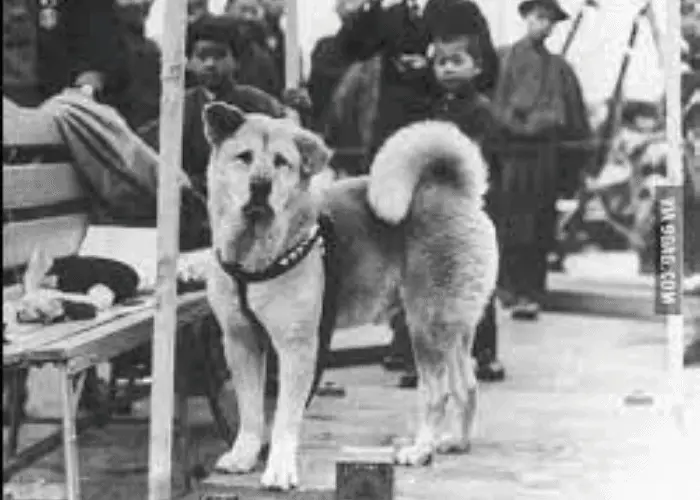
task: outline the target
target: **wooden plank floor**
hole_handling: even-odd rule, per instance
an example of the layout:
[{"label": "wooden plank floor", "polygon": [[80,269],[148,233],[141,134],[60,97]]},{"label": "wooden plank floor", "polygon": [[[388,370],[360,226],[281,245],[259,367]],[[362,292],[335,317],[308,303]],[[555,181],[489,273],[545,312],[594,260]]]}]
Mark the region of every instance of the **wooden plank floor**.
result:
[{"label": "wooden plank floor", "polygon": [[[656,490],[641,487],[646,473],[659,473],[645,469],[669,433],[669,422],[660,413],[663,391],[663,332],[659,325],[639,322],[553,315],[538,323],[508,323],[503,357],[510,374],[508,382],[482,386],[478,427],[470,455],[438,457],[432,466],[416,469],[396,468],[395,498],[403,500],[522,499],[569,499],[662,498],[638,495]],[[396,377],[377,366],[334,371],[329,378],[347,388],[345,399],[320,398],[313,403],[305,420],[300,461],[301,493],[290,498],[326,498],[335,487],[335,462],[347,456],[348,448],[361,447],[377,451],[411,434],[414,427],[415,392],[396,388]],[[263,500],[287,497],[259,492],[260,471],[246,476],[212,475],[205,481],[203,491],[225,491],[247,499]],[[652,396],[653,405],[626,406],[625,397],[636,392]],[[628,492],[637,487],[635,496],[610,496],[621,491]],[[700,377],[694,376],[695,391],[700,390]]]},{"label": "wooden plank floor", "polygon": [[[546,313],[538,323],[518,323],[502,318],[501,353],[509,378],[503,383],[482,385],[477,431],[470,455],[439,457],[432,466],[421,469],[396,468],[396,500],[518,500],[523,499],[600,500],[668,498],[672,490],[674,500],[696,500],[700,432],[700,369],[685,370],[689,432],[682,452],[676,447],[670,422],[662,413],[665,387],[665,335],[661,326],[651,322]],[[315,399],[305,419],[301,459],[302,491],[292,496],[272,495],[259,491],[259,473],[240,477],[211,477],[227,488],[234,484],[241,500],[295,498],[311,500],[333,498],[335,460],[346,455],[345,447],[381,447],[408,434],[414,425],[415,393],[395,388],[397,377],[375,366],[331,370],[325,379],[345,386],[347,397]],[[146,479],[148,428],[146,424],[120,423],[89,431],[80,437],[82,478],[86,499],[129,500],[146,498]],[[193,404],[191,461],[209,470],[225,448],[213,427],[205,403],[196,399]],[[63,469],[62,452],[58,450],[14,478],[19,483],[42,481],[52,485],[61,482]],[[627,405],[624,398],[638,390],[653,396],[653,405]],[[339,342],[347,347],[357,345],[358,331],[340,335]],[[367,342],[387,334],[367,328],[361,331]],[[147,416],[148,400],[137,405],[136,415]],[[202,487],[186,498],[202,499]]]}]

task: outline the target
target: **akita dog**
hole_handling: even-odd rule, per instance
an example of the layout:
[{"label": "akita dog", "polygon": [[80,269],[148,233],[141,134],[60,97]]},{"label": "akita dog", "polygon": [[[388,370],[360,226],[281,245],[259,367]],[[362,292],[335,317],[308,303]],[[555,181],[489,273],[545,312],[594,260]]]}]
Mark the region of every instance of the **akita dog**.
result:
[{"label": "akita dog", "polygon": [[[342,328],[378,322],[399,297],[405,308],[420,379],[421,412],[418,431],[412,444],[397,449],[395,459],[398,464],[417,465],[428,463],[436,451],[467,451],[477,402],[477,382],[470,353],[475,329],[496,284],[498,253],[495,230],[482,205],[487,185],[487,169],[478,146],[450,123],[424,122],[409,126],[391,136],[375,157],[369,176],[336,181],[319,194],[312,191],[312,177],[327,169],[330,152],[319,137],[291,122],[243,112],[224,103],[211,103],[203,113],[212,152],[208,170],[209,212],[217,261],[208,277],[208,298],[223,331],[225,352],[238,402],[240,427],[235,445],[218,460],[217,468],[234,474],[253,470],[265,441],[263,408],[266,350],[271,344],[279,358],[279,392],[262,486],[286,491],[298,484],[297,453],[305,403],[313,387],[319,350],[327,349],[328,341],[319,338],[319,325],[327,319],[323,302],[335,304],[335,327]],[[335,248],[333,270],[327,266],[329,248]],[[456,409],[446,419],[448,399]]]}]

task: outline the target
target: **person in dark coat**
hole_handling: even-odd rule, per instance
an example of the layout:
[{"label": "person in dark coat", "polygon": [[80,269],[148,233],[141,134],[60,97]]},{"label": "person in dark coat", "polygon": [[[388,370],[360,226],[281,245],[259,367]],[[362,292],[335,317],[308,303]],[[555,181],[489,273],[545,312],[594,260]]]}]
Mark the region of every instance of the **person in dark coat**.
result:
[{"label": "person in dark coat", "polygon": [[62,0],[51,2],[40,0],[3,0],[3,94],[21,106],[37,106],[50,97],[67,88],[74,87],[108,102],[113,95],[121,89],[125,82],[124,67],[124,54],[120,31],[121,27],[113,0]]},{"label": "person in dark coat", "polygon": [[430,40],[427,23],[416,2],[405,0],[384,9],[380,0],[369,0],[342,25],[337,35],[339,45],[347,60],[365,60],[381,53],[382,69],[377,117],[373,132],[372,156],[389,136],[401,127],[427,116],[431,100],[435,90],[433,79],[427,63],[426,54]]},{"label": "person in dark coat", "polygon": [[[321,132],[324,128],[334,92],[342,79],[354,61],[354,58],[350,58],[340,45],[340,39],[337,33],[318,39],[311,53],[311,64],[308,82],[308,88],[313,106],[312,115],[316,130]],[[349,18],[353,12],[349,0],[336,0],[336,12],[341,22],[341,27]]]},{"label": "person in dark coat", "polygon": [[136,131],[140,128],[158,117],[159,111],[161,84],[160,76],[161,56],[160,50],[157,44],[145,36],[145,22],[148,4],[144,1],[119,5],[118,13],[123,26],[122,34],[125,53],[125,73],[127,77],[127,81],[122,90],[115,96],[114,105],[124,117],[132,129]]},{"label": "person in dark coat", "polygon": [[264,19],[267,30],[266,45],[273,57],[274,62],[281,79],[281,84],[282,88],[286,88],[286,36],[282,24],[282,20],[285,10],[285,0],[261,0],[265,13]]},{"label": "person in dark coat", "polygon": [[267,23],[265,8],[258,0],[232,0],[227,6],[225,15],[237,21],[236,33],[241,37],[241,51],[239,55],[239,71],[237,78],[240,83],[256,87],[276,97],[281,97],[284,86],[284,74],[279,65],[278,57],[269,46],[270,38],[273,34]]},{"label": "person in dark coat", "polygon": [[[499,206],[501,174],[498,153],[500,146],[500,124],[490,100],[476,90],[476,82],[481,74],[484,61],[483,39],[475,35],[464,35],[464,25],[450,25],[449,19],[458,19],[461,8],[457,6],[445,11],[447,18],[433,34],[434,40],[433,68],[442,93],[433,105],[431,118],[455,123],[462,132],[480,144],[489,170],[489,190],[486,196],[486,210],[497,227],[499,222]],[[487,381],[499,381],[505,379],[505,370],[497,357],[497,326],[495,293],[488,304],[475,333],[472,353],[477,361],[477,378]]]},{"label": "person in dark coat", "polygon": [[581,88],[574,70],[563,58],[548,51],[545,42],[557,24],[569,17],[556,0],[525,0],[519,4],[519,11],[527,26],[527,35],[503,53],[503,68],[493,100],[500,119],[506,126],[508,135],[502,156],[504,200],[501,239],[503,258],[502,273],[507,291],[515,297],[513,317],[519,319],[536,319],[540,311],[540,303],[546,291],[547,258],[554,245],[556,214],[555,206],[560,184],[566,178],[575,177],[587,160],[585,153],[577,157],[560,146],[563,141],[584,142],[590,138],[591,132]]}]

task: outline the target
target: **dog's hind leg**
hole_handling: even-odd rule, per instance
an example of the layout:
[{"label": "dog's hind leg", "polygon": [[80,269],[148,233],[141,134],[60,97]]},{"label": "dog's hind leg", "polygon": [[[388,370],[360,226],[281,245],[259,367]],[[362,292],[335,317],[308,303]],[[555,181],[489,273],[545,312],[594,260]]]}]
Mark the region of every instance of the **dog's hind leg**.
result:
[{"label": "dog's hind leg", "polygon": [[225,355],[232,377],[231,382],[236,394],[240,423],[238,435],[232,448],[220,457],[215,466],[218,471],[237,474],[250,472],[257,465],[264,438],[264,387],[266,351],[261,345],[259,335],[245,319],[234,318],[235,314],[228,312],[217,312],[217,318],[222,326]]},{"label": "dog's hind leg", "polygon": [[418,429],[413,444],[396,450],[395,462],[402,465],[426,465],[431,462],[435,451],[439,431],[444,421],[450,392],[449,388],[448,367],[448,353],[430,339],[442,336],[433,330],[445,328],[445,324],[422,328],[416,328],[416,323],[411,321],[409,311],[409,326],[412,336],[415,359],[419,380],[420,411]]},{"label": "dog's hind leg", "polygon": [[475,415],[477,406],[478,392],[477,379],[475,373],[474,361],[471,355],[471,336],[465,336],[464,342],[453,349],[449,356],[448,367],[452,407],[452,413],[447,420],[448,431],[439,438],[436,450],[440,453],[462,453],[469,452]]}]

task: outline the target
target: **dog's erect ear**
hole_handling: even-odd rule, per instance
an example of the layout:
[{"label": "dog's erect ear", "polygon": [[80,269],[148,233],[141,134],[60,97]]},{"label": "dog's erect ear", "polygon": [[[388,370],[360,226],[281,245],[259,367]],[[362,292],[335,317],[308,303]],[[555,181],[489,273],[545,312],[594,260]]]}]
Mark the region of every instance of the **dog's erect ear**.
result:
[{"label": "dog's erect ear", "polygon": [[322,170],[328,163],[332,154],[330,149],[326,145],[322,138],[314,133],[305,129],[300,129],[295,136],[295,141],[302,158],[302,171],[307,175],[312,176]]},{"label": "dog's erect ear", "polygon": [[245,113],[237,107],[221,102],[214,102],[204,106],[202,118],[205,130],[205,136],[212,146],[217,146],[224,140],[234,134],[245,121]]}]

